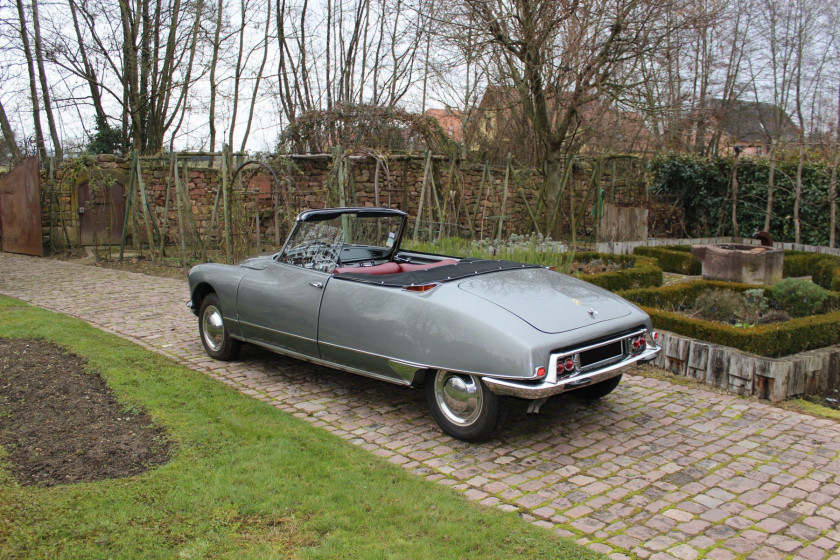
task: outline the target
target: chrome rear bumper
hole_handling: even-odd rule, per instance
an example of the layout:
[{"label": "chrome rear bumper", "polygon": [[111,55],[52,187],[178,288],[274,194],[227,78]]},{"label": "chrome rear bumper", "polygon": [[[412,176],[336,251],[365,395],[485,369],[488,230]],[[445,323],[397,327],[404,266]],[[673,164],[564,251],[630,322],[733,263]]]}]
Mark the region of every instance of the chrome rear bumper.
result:
[{"label": "chrome rear bumper", "polygon": [[660,351],[661,347],[649,346],[646,350],[606,367],[571,377],[560,379],[555,381],[549,380],[537,384],[485,377],[481,379],[493,393],[503,396],[511,396],[529,399],[540,399],[545,398],[604,381],[622,374],[626,369],[635,364],[652,360]]}]

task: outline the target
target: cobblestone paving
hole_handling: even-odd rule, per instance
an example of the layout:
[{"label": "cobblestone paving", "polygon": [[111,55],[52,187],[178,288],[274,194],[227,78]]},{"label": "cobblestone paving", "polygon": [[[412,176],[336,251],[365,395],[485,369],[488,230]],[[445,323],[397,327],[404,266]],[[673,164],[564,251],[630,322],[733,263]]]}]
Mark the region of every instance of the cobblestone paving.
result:
[{"label": "cobblestone paving", "polygon": [[247,346],[237,363],[215,362],[206,357],[199,343],[196,320],[184,305],[188,297],[184,282],[51,260],[0,254],[0,292],[76,317],[169,356],[261,400],[334,433],[411,472],[459,490],[472,501],[509,511],[615,558],[690,559],[772,558],[840,559],[840,425],[735,397],[689,388],[639,376],[627,376],[615,392],[598,403],[583,403],[564,395],[548,402],[539,416],[526,416],[524,406],[512,406],[506,426],[492,442],[470,446],[442,434],[428,415],[422,393],[288,359]]}]

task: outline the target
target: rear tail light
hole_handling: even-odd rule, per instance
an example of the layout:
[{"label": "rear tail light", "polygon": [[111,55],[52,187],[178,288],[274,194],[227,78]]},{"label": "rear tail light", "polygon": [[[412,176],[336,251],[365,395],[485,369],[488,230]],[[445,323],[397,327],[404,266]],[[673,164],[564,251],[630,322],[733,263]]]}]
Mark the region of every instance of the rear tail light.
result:
[{"label": "rear tail light", "polygon": [[652,333],[652,338],[654,342],[658,342],[660,336],[658,332],[654,331]]},{"label": "rear tail light", "polygon": [[637,353],[643,351],[646,347],[647,343],[645,335],[636,336],[629,339],[630,345],[633,353]]},{"label": "rear tail light", "polygon": [[536,376],[539,378],[545,377],[546,373],[547,373],[546,368],[541,366],[537,368],[536,372]]},{"label": "rear tail light", "polygon": [[428,284],[413,285],[405,286],[404,289],[408,291],[416,292],[420,292],[420,293],[429,291],[435,288],[441,284],[439,283],[426,283]]}]

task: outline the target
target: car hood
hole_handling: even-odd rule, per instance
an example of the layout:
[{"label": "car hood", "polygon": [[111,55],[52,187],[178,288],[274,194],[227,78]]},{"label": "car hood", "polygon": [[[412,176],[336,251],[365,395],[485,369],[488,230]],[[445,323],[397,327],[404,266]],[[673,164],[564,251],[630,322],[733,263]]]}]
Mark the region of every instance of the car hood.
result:
[{"label": "car hood", "polygon": [[486,274],[462,281],[458,285],[461,290],[486,300],[512,313],[540,331],[547,333],[559,333],[626,316],[632,312],[632,306],[620,297],[592,284],[543,268],[534,268]]}]

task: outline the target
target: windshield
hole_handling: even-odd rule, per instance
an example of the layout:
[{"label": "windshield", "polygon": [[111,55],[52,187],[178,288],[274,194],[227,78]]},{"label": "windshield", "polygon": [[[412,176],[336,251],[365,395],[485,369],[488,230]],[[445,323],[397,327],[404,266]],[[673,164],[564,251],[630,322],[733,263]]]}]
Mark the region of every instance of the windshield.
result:
[{"label": "windshield", "polygon": [[300,222],[279,258],[282,262],[331,273],[335,267],[351,263],[389,261],[399,235],[403,220],[402,216],[360,216],[356,214],[344,214],[327,220]]}]

